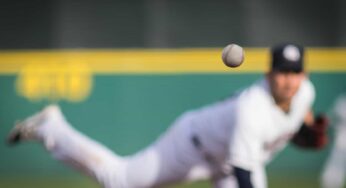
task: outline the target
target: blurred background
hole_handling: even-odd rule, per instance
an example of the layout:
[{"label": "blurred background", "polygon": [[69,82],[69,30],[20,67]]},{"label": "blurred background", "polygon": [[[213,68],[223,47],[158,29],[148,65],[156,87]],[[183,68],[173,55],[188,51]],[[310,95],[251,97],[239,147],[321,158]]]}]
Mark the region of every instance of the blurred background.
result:
[{"label": "blurred background", "polygon": [[[187,1],[175,0],[101,0],[97,1],[87,0],[0,0],[0,138],[4,139],[16,120],[31,115],[50,103],[58,103],[73,126],[87,135],[96,139],[121,155],[131,154],[151,143],[184,111],[206,105],[224,98],[262,77],[267,69],[269,47],[280,42],[294,42],[307,47],[307,68],[316,87],[317,97],[314,107],[314,112],[326,112],[331,115],[335,99],[346,91],[346,1],[340,0],[292,0],[288,1],[264,0],[191,0]],[[95,183],[71,169],[52,159],[41,146],[31,143],[24,144],[14,148],[8,148],[3,142],[0,146],[0,187],[8,188],[31,187],[98,187]],[[319,179],[334,142],[334,130],[333,126],[328,130],[331,137],[329,146],[320,151],[304,151],[289,145],[268,167],[269,187],[319,187]],[[246,58],[243,66],[237,69],[228,69],[221,63],[221,51],[228,43],[237,43],[245,48]],[[172,187],[211,187],[206,181],[190,184],[183,184]]]}]

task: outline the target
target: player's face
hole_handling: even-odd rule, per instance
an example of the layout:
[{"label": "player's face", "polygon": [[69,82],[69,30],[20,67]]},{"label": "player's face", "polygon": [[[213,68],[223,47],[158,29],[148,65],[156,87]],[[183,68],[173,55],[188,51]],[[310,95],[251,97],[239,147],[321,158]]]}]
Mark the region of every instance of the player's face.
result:
[{"label": "player's face", "polygon": [[303,73],[287,72],[283,72],[273,71],[269,73],[268,72],[267,76],[270,86],[272,94],[276,102],[290,102],[290,101],[295,94],[299,88],[301,83],[305,76],[306,75],[302,72]]}]

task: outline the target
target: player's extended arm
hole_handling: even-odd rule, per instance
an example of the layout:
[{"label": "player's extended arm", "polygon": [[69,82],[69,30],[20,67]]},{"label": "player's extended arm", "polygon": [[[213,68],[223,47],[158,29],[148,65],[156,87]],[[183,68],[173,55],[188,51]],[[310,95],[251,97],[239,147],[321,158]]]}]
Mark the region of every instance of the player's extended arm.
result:
[{"label": "player's extended arm", "polygon": [[293,136],[292,141],[295,145],[302,148],[319,149],[323,148],[327,143],[328,141],[327,133],[328,119],[325,115],[321,114],[315,117],[314,119],[312,113],[309,113],[305,119],[305,120],[299,131]]},{"label": "player's extended arm", "polygon": [[251,172],[247,170],[237,167],[233,167],[234,172],[234,176],[236,177],[238,183],[238,187],[241,188],[253,188],[251,180]]}]

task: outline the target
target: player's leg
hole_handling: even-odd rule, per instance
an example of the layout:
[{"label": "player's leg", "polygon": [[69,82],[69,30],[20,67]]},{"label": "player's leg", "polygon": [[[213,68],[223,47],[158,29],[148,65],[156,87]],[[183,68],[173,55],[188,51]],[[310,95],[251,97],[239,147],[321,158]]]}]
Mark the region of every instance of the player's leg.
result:
[{"label": "player's leg", "polygon": [[21,140],[37,140],[43,143],[46,148],[54,157],[71,165],[94,178],[102,185],[107,188],[122,187],[154,187],[158,185],[187,180],[194,180],[203,178],[207,178],[210,174],[209,167],[193,146],[191,142],[189,133],[184,128],[189,123],[188,118],[181,118],[153,145],[135,155],[122,158],[113,153],[108,149],[78,132],[70,126],[57,106],[50,106],[41,112],[29,118],[17,126],[10,134],[9,139],[9,143],[15,143]]},{"label": "player's leg", "polygon": [[107,188],[114,187],[125,187],[121,179],[116,176],[124,170],[124,163],[121,158],[117,156],[105,147],[81,134],[70,126],[57,106],[49,106],[42,111],[28,118],[24,121],[16,126],[11,132],[8,138],[9,144],[14,144],[20,141],[33,140],[41,142],[45,147],[55,158],[75,167],[79,170],[95,179],[102,185]]},{"label": "player's leg", "polygon": [[177,120],[162,136],[158,138],[156,142],[145,150],[141,151],[134,155],[126,158],[127,163],[126,170],[126,182],[129,182],[130,187],[140,187],[140,185],[147,185],[144,187],[154,187],[174,183],[185,181],[193,181],[211,178],[212,171],[209,165],[194,146],[191,139],[190,124],[190,119],[189,114],[186,114],[177,119]]},{"label": "player's leg", "polygon": [[232,175],[224,175],[226,176],[218,177],[218,178],[213,180],[213,187],[216,188],[238,188],[238,186],[236,178]]},{"label": "player's leg", "polygon": [[340,155],[342,153],[338,153],[341,152],[334,149],[329,159],[328,160],[324,170],[322,174],[321,184],[323,188],[340,188],[343,186],[344,182],[344,174],[345,176],[344,167],[344,156]]},{"label": "player's leg", "polygon": [[[221,174],[215,178],[214,177],[213,183],[214,187],[217,188],[238,188],[238,184],[236,178],[231,174],[233,173],[228,173],[224,174]],[[267,187],[267,183],[266,174],[264,168],[260,166],[258,166],[252,171],[251,175],[251,179],[253,187],[260,188],[265,188]]]},{"label": "player's leg", "polygon": [[263,166],[259,165],[255,167],[252,172],[251,176],[252,184],[253,182],[253,187],[260,188],[267,188],[267,178],[266,174],[265,169]]},{"label": "player's leg", "polygon": [[346,154],[346,129],[341,129],[338,131],[336,131],[336,137],[335,142],[322,174],[321,181],[321,186],[324,188],[342,188],[345,182]]}]

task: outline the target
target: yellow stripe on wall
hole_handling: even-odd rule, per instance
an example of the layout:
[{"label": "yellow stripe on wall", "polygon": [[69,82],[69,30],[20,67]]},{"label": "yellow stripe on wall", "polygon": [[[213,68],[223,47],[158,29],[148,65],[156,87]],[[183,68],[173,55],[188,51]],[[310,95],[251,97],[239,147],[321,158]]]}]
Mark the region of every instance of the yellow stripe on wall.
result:
[{"label": "yellow stripe on wall", "polygon": [[[224,66],[221,60],[221,48],[197,48],[195,49],[145,49],[111,50],[95,50],[91,49],[81,50],[52,50],[30,51],[0,51],[0,74],[17,74],[25,67],[32,65],[36,67],[58,66],[63,68],[72,64],[82,64],[88,68],[92,74],[142,74],[165,74],[188,73],[258,73],[267,71],[269,66],[270,57],[268,48],[245,48],[245,61],[241,67],[233,69]],[[313,72],[346,72],[346,48],[308,48],[306,56],[307,70]]]}]

